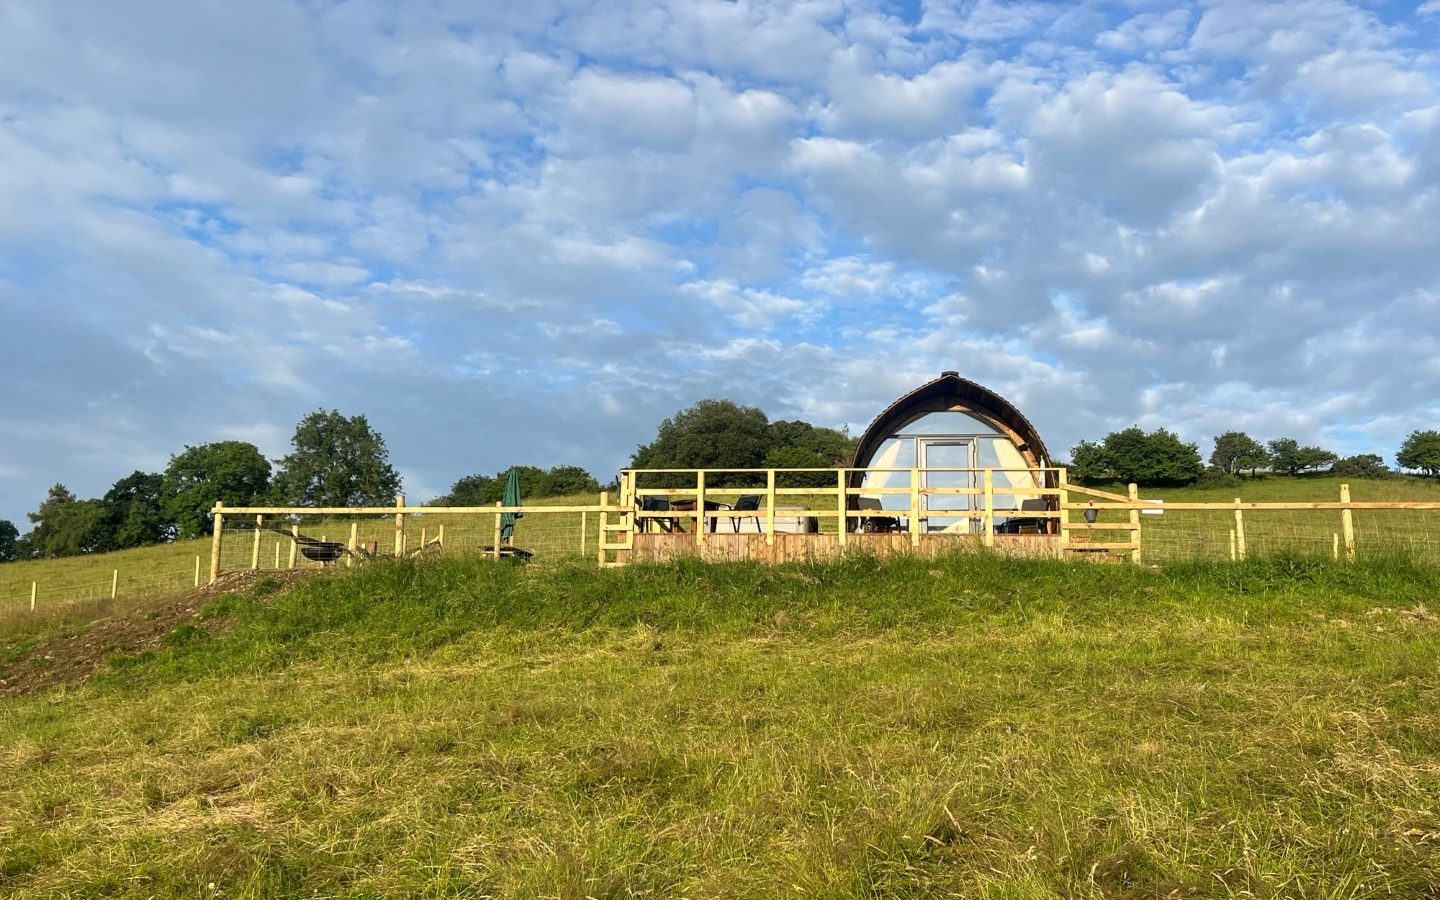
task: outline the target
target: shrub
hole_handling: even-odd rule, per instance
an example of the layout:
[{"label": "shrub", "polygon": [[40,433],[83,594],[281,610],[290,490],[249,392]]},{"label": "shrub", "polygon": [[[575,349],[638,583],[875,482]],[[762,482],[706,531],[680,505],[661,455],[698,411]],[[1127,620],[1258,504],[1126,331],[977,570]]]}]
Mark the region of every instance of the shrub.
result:
[{"label": "shrub", "polygon": [[1361,454],[1339,459],[1332,466],[1330,471],[1332,475],[1361,479],[1382,479],[1390,477],[1394,474],[1385,464],[1383,458],[1377,454]]}]

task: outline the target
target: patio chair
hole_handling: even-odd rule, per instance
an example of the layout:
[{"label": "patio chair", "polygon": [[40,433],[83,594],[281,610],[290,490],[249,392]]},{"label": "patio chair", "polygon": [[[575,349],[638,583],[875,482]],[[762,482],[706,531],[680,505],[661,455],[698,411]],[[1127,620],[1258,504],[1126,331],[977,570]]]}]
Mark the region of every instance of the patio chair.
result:
[{"label": "patio chair", "polygon": [[[759,511],[763,496],[756,494],[740,495],[732,507],[732,511]],[[754,517],[731,517],[732,528],[735,533],[740,533],[740,522],[744,519]],[[758,518],[756,518],[757,526],[756,530],[759,531]]]},{"label": "patio chair", "polygon": [[[996,528],[996,533],[1013,534],[1033,533],[1038,534],[1047,534],[1049,530],[1049,518],[1044,516],[1023,517],[1009,517],[1003,525]],[[1048,500],[1042,498],[1021,500],[1019,512],[1045,512],[1049,510]],[[1033,528],[1033,532],[1026,531]]]},{"label": "patio chair", "polygon": [[[639,509],[643,512],[651,512],[668,511],[672,508],[669,498],[650,495],[644,495],[639,498]],[[677,520],[672,518],[656,517],[643,517],[639,519],[641,531],[648,532],[652,524],[665,533],[672,533],[678,524]]]},{"label": "patio chair", "polygon": [[[900,519],[892,516],[866,516],[860,518],[858,530],[865,533],[898,532],[902,530]],[[862,511],[883,510],[882,500],[878,497],[859,496],[856,502],[856,508]]]}]

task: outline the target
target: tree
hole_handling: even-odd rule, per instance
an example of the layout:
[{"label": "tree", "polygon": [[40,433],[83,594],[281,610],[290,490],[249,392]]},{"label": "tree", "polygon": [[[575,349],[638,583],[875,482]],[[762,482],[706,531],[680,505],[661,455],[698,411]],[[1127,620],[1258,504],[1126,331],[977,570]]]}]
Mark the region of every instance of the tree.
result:
[{"label": "tree", "polygon": [[1430,430],[1417,430],[1407,437],[1396,457],[1397,462],[1402,468],[1419,470],[1429,477],[1440,477],[1440,431]]},{"label": "tree", "polygon": [[0,518],[0,562],[7,561],[16,560],[19,531],[13,522]]},{"label": "tree", "polygon": [[[630,463],[635,468],[730,470],[764,468],[825,468],[848,464],[857,442],[844,432],[796,420],[782,420],[770,423],[764,411],[728,400],[703,400],[663,421],[653,442],[639,446]],[[720,471],[706,478],[709,485],[720,487],[753,483],[742,474]],[[823,478],[824,485],[833,484],[833,475],[793,473],[787,480],[809,484]],[[645,478],[645,486],[661,484],[676,486],[689,481],[685,476]]]},{"label": "tree", "polygon": [[297,425],[292,441],[293,451],[280,461],[281,470],[274,480],[274,494],[281,502],[295,505],[340,507],[391,504],[401,488],[401,478],[389,462],[387,448],[381,435],[372,429],[363,415],[346,417],[334,410],[318,410],[304,417]]},{"label": "tree", "polygon": [[[633,468],[722,469],[761,468],[772,443],[767,415],[758,408],[741,406],[730,400],[701,400],[662,422],[653,441],[638,447],[630,462]],[[710,482],[718,487],[737,480],[722,473]]]},{"label": "tree", "polygon": [[1071,461],[1068,468],[1071,477],[1082,483],[1094,483],[1106,481],[1112,477],[1106,460],[1104,447],[1098,443],[1082,440],[1071,451]]},{"label": "tree", "polygon": [[1263,445],[1244,432],[1230,431],[1214,437],[1214,449],[1209,458],[1210,464],[1227,474],[1237,474],[1242,470],[1248,469],[1253,476],[1255,470],[1270,463],[1270,457]]},{"label": "tree", "polygon": [[17,555],[24,557],[54,558],[92,552],[100,548],[103,542],[103,522],[104,504],[98,500],[80,500],[62,484],[57,483],[50,488],[36,512],[26,514],[35,527],[18,542]]},{"label": "tree", "polygon": [[1273,469],[1294,476],[1330,465],[1336,461],[1338,455],[1317,446],[1301,446],[1293,438],[1280,438],[1269,442],[1268,447],[1272,458],[1271,463]]},{"label": "tree", "polygon": [[1330,475],[1359,479],[1383,479],[1391,477],[1393,473],[1387,468],[1382,457],[1377,454],[1362,454],[1339,459],[1330,467]]},{"label": "tree", "polygon": [[559,465],[545,471],[543,481],[543,493],[538,496],[563,496],[598,493],[600,487],[597,479],[582,467],[571,465]]},{"label": "tree", "polygon": [[164,475],[135,471],[115,483],[102,499],[104,505],[102,550],[113,550],[146,545],[173,539],[176,530],[175,523],[167,509],[167,496]]},{"label": "tree", "polygon": [[1114,480],[1148,486],[1190,484],[1204,471],[1196,444],[1184,442],[1175,434],[1163,428],[1147,433],[1138,427],[1133,427],[1110,433],[1100,445],[1084,441],[1072,449],[1072,473],[1078,481],[1097,481]]},{"label": "tree", "polygon": [[[763,461],[763,467],[777,469],[806,469],[829,468],[831,461],[814,450],[801,446],[789,445],[773,447],[768,451]],[[836,478],[833,472],[803,472],[777,472],[777,485],[784,487],[833,487],[836,483]]]},{"label": "tree", "polygon": [[[541,497],[596,493],[601,489],[598,482],[586,469],[571,465],[560,465],[547,470],[527,465],[514,467],[519,478],[523,497]],[[506,469],[494,476],[478,474],[464,476],[455,482],[448,493],[434,501],[435,505],[452,506],[467,506],[490,505],[502,499],[505,481],[510,470]]]},{"label": "tree", "polygon": [[[795,448],[812,454],[812,458],[820,460],[815,466],[830,467],[848,465],[854,453],[858,440],[841,431],[823,427],[818,427],[806,422],[797,420],[781,420],[770,424],[770,446],[772,450],[782,448]],[[765,467],[776,467],[767,463]]]},{"label": "tree", "polygon": [[472,506],[491,505],[503,498],[503,480],[483,474],[473,474],[461,477],[453,484],[449,492],[435,501],[437,505],[448,506]]},{"label": "tree", "polygon": [[207,533],[211,527],[211,508],[218,501],[230,506],[245,506],[263,502],[269,487],[271,466],[252,443],[236,441],[223,441],[191,447],[172,457],[163,477],[164,506],[167,519],[174,524],[178,538],[193,538]]}]

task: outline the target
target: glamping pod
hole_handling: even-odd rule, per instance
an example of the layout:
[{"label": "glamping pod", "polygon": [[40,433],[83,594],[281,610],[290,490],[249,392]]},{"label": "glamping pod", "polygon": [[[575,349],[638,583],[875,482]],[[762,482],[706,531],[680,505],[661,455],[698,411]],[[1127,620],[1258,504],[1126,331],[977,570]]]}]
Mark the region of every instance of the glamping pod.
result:
[{"label": "glamping pod", "polygon": [[1053,508],[1053,497],[1048,500],[1037,490],[1053,486],[1048,453],[1036,430],[1019,410],[999,395],[951,370],[904,396],[881,412],[860,438],[852,465],[861,470],[850,474],[851,488],[884,488],[890,491],[852,495],[850,502],[853,509],[886,511],[867,521],[900,524],[899,511],[908,511],[911,472],[918,469],[921,489],[964,489],[977,492],[931,493],[922,495],[919,528],[925,532],[974,533],[984,528],[981,516],[984,469],[991,469],[995,509],[1016,512],[996,529],[1004,531],[1045,530],[1045,518],[1036,518],[1033,512]]}]

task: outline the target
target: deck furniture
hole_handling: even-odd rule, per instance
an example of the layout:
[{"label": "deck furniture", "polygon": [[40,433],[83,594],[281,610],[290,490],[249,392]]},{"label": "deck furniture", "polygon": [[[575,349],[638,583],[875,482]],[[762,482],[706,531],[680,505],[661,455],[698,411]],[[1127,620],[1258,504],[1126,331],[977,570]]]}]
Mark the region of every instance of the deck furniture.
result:
[{"label": "deck furniture", "polygon": [[[1050,518],[1045,516],[1033,517],[1020,516],[1008,518],[994,528],[997,534],[1048,534],[1050,530]],[[1021,500],[1019,512],[1041,512],[1049,510],[1048,500],[1042,498]]]},{"label": "deck furniture", "polygon": [[[661,517],[643,517],[638,520],[640,532],[649,532],[652,525],[662,531],[668,533],[678,530],[684,530],[677,519]],[[672,509],[671,501],[667,498],[650,495],[639,496],[639,510],[643,512],[651,512],[668,511]]]},{"label": "deck furniture", "polygon": [[[697,507],[695,498],[669,500],[668,508],[672,511],[681,512],[694,512]],[[729,505],[706,499],[704,506],[704,512],[727,510],[731,509]],[[705,526],[708,533],[715,533],[717,517],[704,517]],[[684,531],[683,520],[678,517],[672,520],[679,531]],[[698,520],[697,527],[701,527]]]},{"label": "deck furniture", "polygon": [[[876,533],[899,532],[904,530],[900,518],[892,516],[874,515],[861,517],[858,521],[857,530],[866,533]],[[884,510],[880,497],[858,496],[856,500],[856,508],[861,511]]]},{"label": "deck furniture", "polygon": [[[748,494],[739,496],[736,502],[732,507],[732,511],[757,511],[761,508],[762,495],[756,494]],[[740,533],[740,522],[744,519],[750,519],[754,521],[758,521],[757,517],[731,517],[732,529],[735,533]]]}]

